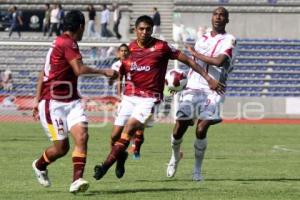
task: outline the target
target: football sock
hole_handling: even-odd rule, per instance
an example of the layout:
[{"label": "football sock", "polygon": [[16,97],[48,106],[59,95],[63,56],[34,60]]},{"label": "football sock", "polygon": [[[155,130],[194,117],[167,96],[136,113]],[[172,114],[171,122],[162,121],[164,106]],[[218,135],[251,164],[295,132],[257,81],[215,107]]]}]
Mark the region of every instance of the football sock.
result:
[{"label": "football sock", "polygon": [[194,144],[195,154],[195,158],[194,173],[201,173],[201,169],[203,158],[204,160],[205,151],[207,147],[207,139],[205,138],[203,139],[196,139]]},{"label": "football sock", "polygon": [[74,151],[72,154],[73,170],[73,182],[77,180],[78,179],[83,177],[84,170],[86,162],[86,154],[77,152]]},{"label": "football sock", "polygon": [[123,153],[127,148],[129,144],[129,141],[121,138],[115,143],[111,150],[111,151],[108,156],[104,162],[102,166],[107,170],[108,169],[112,166],[115,162]]},{"label": "football sock", "polygon": [[142,130],[137,130],[135,134],[135,139],[134,141],[135,145],[134,152],[138,152],[139,154],[141,146],[143,144],[144,140],[144,131]]},{"label": "football sock", "polygon": [[172,152],[172,156],[171,158],[176,160],[174,161],[178,161],[180,158],[180,146],[183,140],[182,138],[178,139],[175,139],[172,133],[171,138],[171,142]]},{"label": "football sock", "polygon": [[41,157],[40,157],[36,163],[36,168],[42,171],[45,171],[48,165],[52,162],[54,162],[54,160],[52,161],[50,161],[46,154],[46,150]]}]

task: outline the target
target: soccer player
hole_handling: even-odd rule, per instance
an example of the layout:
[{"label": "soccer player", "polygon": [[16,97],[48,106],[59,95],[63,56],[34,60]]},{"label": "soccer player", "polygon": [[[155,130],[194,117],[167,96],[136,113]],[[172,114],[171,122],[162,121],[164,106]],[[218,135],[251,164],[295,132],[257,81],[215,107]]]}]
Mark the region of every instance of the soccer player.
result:
[{"label": "soccer player", "polygon": [[[144,141],[144,129],[139,129],[141,130],[137,130],[135,134],[133,140],[132,138],[133,146],[132,144],[133,159],[138,160],[140,159],[140,148]],[[118,115],[115,120],[113,128],[111,135],[111,146],[115,145],[114,144],[120,137],[126,121],[128,119],[124,119],[123,120],[124,116],[120,116]],[[114,63],[113,64],[111,68],[112,69],[118,72],[119,72],[120,68],[122,64],[122,60],[125,60],[129,55],[130,54],[128,45],[127,45],[123,43],[118,48],[117,55],[120,59]],[[117,87],[117,93],[120,100],[122,97],[122,83],[123,77],[121,74],[118,78]],[[109,84],[112,85],[115,79],[114,78],[110,78],[109,80]]]},{"label": "soccer player", "polygon": [[37,89],[33,111],[33,117],[38,120],[39,119],[47,135],[53,144],[45,150],[39,159],[33,161],[32,166],[38,181],[43,186],[48,188],[51,184],[48,175],[47,166],[68,153],[69,149],[69,145],[68,132],[70,132],[74,140],[74,149],[72,154],[73,168],[73,180],[69,191],[73,193],[86,191],[89,185],[87,181],[82,178],[86,161],[88,136],[87,119],[77,91],[77,84],[78,76],[84,74],[93,74],[104,75],[110,77],[117,76],[116,72],[110,69],[106,70],[93,69],[83,64],[82,59],[77,42],[81,40],[84,31],[85,21],[84,15],[79,11],[73,10],[68,13],[64,19],[64,33],[55,39],[47,55],[45,65],[40,74],[37,85]]},{"label": "soccer player", "polygon": [[124,167],[126,159],[125,153],[130,141],[136,130],[143,128],[153,113],[155,105],[159,103],[163,97],[164,81],[169,59],[176,59],[186,64],[199,73],[208,81],[210,88],[215,89],[221,93],[224,91],[224,86],[214,79],[209,76],[202,67],[198,66],[195,62],[184,54],[170,46],[169,46],[167,42],[151,37],[153,26],[153,21],[151,17],[145,15],[139,17],[135,23],[135,28],[137,39],[130,43],[129,47],[130,51],[130,55],[127,59],[123,60],[120,69],[120,74],[126,76],[126,81],[124,93],[120,107],[119,116],[123,116],[127,120],[120,139],[116,141],[107,158],[102,165],[96,165],[94,169],[95,173],[93,177],[97,180],[101,179],[112,165],[118,160],[118,164],[116,166],[116,170],[123,176],[126,167]]},{"label": "soccer player", "polygon": [[[197,120],[196,127],[196,139],[194,144],[195,154],[195,162],[193,174],[193,181],[200,181],[204,178],[201,175],[201,167],[207,145],[207,132],[210,126],[218,123],[222,121],[220,117],[220,104],[224,98],[224,95],[221,95],[211,89],[207,81],[192,69],[190,69],[188,76],[188,82],[186,88],[183,92],[181,97],[176,115],[177,120],[171,138],[172,154],[167,169],[167,177],[174,177],[180,158],[180,145],[182,142],[182,138],[188,127],[189,126],[194,124],[193,119]],[[235,46],[235,38],[230,34],[226,32],[225,28],[229,20],[229,12],[223,7],[218,7],[213,11],[211,20],[212,24],[212,31],[205,34],[196,42],[195,49],[191,47],[188,48],[198,64],[204,67],[210,76],[224,84],[231,69],[231,65],[232,53]]]}]

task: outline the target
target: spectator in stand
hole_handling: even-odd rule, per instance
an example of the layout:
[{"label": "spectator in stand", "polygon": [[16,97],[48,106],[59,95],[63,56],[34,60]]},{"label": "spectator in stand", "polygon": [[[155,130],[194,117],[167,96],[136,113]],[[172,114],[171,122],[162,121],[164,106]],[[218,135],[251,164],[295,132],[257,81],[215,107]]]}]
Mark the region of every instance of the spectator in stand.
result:
[{"label": "spectator in stand", "polygon": [[59,18],[59,8],[58,4],[54,4],[54,8],[51,10],[50,19],[50,28],[48,36],[51,37],[52,37],[53,32],[55,32],[57,37],[58,36],[60,35],[59,28],[60,19]]},{"label": "spectator in stand", "polygon": [[153,19],[154,24],[153,29],[153,35],[160,36],[161,31],[160,30],[161,21],[160,17],[160,13],[159,13],[157,8],[155,7],[153,8],[154,12]]},{"label": "spectator in stand", "polygon": [[106,5],[104,3],[103,7],[103,11],[101,13],[101,37],[105,37],[103,38],[109,37],[109,32],[107,28],[107,26],[109,23],[109,17],[110,13]]},{"label": "spectator in stand", "polygon": [[8,10],[12,13],[10,13],[11,25],[9,35],[10,38],[11,36],[13,32],[13,31],[17,31],[19,38],[21,37],[21,30],[20,30],[23,25],[22,14],[22,12],[18,10],[16,6],[14,6]]},{"label": "spectator in stand", "polygon": [[13,88],[13,84],[12,73],[10,69],[7,69],[1,74],[2,78],[1,76],[2,82],[2,86],[4,90],[11,91]]},{"label": "spectator in stand", "polygon": [[58,27],[59,35],[63,33],[63,21],[65,14],[65,12],[61,4],[58,4],[59,11],[58,13],[59,23]]},{"label": "spectator in stand", "polygon": [[121,35],[119,32],[119,29],[118,29],[120,22],[121,18],[121,14],[118,4],[116,4],[118,3],[114,4],[114,14],[113,12],[114,25],[113,30],[117,38],[118,39],[120,40],[122,36]]},{"label": "spectator in stand", "polygon": [[91,4],[90,4],[87,9],[88,11],[88,16],[89,18],[87,30],[87,36],[90,37],[96,36],[95,25],[96,10],[95,9],[93,5]]},{"label": "spectator in stand", "polygon": [[42,27],[43,31],[43,35],[46,36],[46,34],[49,30],[50,26],[50,11],[51,13],[50,9],[50,5],[51,4],[47,3],[45,5],[45,12],[43,22],[43,29]]}]

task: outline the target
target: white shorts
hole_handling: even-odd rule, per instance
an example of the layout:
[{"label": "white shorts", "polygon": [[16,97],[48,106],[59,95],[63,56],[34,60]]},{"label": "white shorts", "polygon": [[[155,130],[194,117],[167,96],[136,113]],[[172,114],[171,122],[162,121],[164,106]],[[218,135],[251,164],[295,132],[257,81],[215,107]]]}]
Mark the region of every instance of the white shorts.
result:
[{"label": "white shorts", "polygon": [[46,134],[51,141],[63,140],[68,137],[68,133],[73,125],[82,122],[88,122],[87,118],[80,100],[76,100],[69,102],[62,102],[54,100],[42,100],[39,104],[39,111],[40,121],[44,129]]},{"label": "white shorts", "polygon": [[144,124],[148,127],[152,126],[154,120],[153,115],[155,108],[157,100],[156,98],[149,98],[134,96],[126,96],[124,95],[121,102],[118,107],[118,109],[115,120],[114,125],[121,126],[125,126],[129,118],[134,118]]},{"label": "white shorts", "polygon": [[179,102],[178,108],[176,112],[176,119],[189,120],[199,119],[206,120],[217,120],[221,119],[220,114],[220,106],[223,101],[223,96],[218,95],[215,91],[207,90],[187,90],[182,92]]}]

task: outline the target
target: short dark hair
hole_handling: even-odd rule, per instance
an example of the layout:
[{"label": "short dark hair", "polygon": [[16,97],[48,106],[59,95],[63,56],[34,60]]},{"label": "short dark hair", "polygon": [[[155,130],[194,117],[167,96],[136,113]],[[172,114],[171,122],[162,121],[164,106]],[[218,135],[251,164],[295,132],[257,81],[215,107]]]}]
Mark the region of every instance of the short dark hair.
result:
[{"label": "short dark hair", "polygon": [[123,43],[118,47],[118,51],[119,50],[123,47],[127,48],[128,50],[129,48],[129,46],[127,44]]},{"label": "short dark hair", "polygon": [[223,10],[224,12],[225,18],[229,19],[229,14],[228,10],[224,7],[221,6],[219,7],[215,9],[214,9],[213,13],[214,12],[217,10]]},{"label": "short dark hair", "polygon": [[71,11],[67,13],[67,14],[64,18],[63,23],[64,21],[63,29],[64,31],[68,31],[75,32],[79,29],[80,25],[85,25],[85,18],[82,12],[78,10],[71,10]]},{"label": "short dark hair", "polygon": [[154,25],[153,19],[149,16],[147,15],[143,15],[139,17],[138,17],[135,23],[135,27],[136,27],[142,22],[149,24],[152,28]]}]

